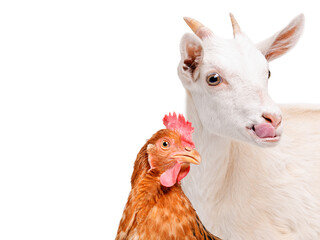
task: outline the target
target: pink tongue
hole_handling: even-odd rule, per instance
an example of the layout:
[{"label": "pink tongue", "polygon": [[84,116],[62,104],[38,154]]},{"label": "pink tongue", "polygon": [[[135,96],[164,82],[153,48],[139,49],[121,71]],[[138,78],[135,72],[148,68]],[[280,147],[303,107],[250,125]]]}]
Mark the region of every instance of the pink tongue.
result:
[{"label": "pink tongue", "polygon": [[263,123],[261,124],[255,125],[254,127],[256,135],[261,138],[275,137],[275,129],[271,124],[267,123]]},{"label": "pink tongue", "polygon": [[160,182],[163,186],[167,187],[171,187],[172,186],[176,183],[179,172],[180,172],[181,166],[179,163],[176,163],[173,167],[169,169],[162,174],[161,174],[160,178]]}]

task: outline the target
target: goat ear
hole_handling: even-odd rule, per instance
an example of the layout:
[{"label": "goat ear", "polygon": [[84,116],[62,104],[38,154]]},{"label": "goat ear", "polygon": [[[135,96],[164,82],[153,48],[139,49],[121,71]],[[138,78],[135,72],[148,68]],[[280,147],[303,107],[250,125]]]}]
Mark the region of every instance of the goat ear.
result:
[{"label": "goat ear", "polygon": [[257,44],[257,48],[262,52],[268,61],[271,61],[281,56],[291,49],[292,48],[293,48],[298,41],[303,31],[304,25],[304,16],[305,15],[301,14],[295,18],[282,30],[271,37]]},{"label": "goat ear", "polygon": [[203,55],[203,49],[202,44],[199,38],[189,33],[187,33],[182,37],[180,45],[181,61],[179,65],[179,70],[178,68],[179,73],[183,75],[188,79],[195,81],[198,77],[199,73],[199,66],[202,61]]}]

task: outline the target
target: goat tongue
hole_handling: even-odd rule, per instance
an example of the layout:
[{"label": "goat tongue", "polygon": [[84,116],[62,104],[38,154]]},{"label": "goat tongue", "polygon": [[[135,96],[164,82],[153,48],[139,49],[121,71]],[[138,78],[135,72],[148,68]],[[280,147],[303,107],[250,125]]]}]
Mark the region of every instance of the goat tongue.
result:
[{"label": "goat tongue", "polygon": [[276,131],[274,127],[271,124],[267,123],[262,123],[254,126],[254,130],[257,136],[261,138],[264,138],[275,137],[275,133]]}]

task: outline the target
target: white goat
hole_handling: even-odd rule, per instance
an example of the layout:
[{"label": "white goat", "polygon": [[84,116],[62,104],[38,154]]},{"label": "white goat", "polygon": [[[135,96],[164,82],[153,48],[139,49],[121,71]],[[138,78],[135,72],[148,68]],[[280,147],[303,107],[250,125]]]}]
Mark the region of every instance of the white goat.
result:
[{"label": "white goat", "polygon": [[300,106],[281,106],[281,110],[269,97],[267,89],[269,75],[268,62],[282,55],[295,45],[301,35],[304,24],[304,15],[299,15],[285,28],[270,38],[255,46],[241,30],[234,17],[230,14],[234,32],[234,39],[221,39],[196,20],[189,18],[184,19],[197,36],[188,33],[183,36],[180,47],[181,60],[177,71],[187,93],[187,116],[195,127],[194,140],[203,160],[200,166],[192,169],[189,177],[184,180],[183,187],[206,227],[216,235],[229,240],[252,239],[256,240],[267,239],[320,239],[320,107]]}]

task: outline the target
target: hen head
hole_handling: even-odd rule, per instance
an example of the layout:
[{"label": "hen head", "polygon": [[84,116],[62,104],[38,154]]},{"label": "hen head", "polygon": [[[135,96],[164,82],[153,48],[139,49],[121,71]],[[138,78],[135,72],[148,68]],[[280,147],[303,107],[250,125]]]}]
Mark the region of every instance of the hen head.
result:
[{"label": "hen head", "polygon": [[195,147],[191,137],[193,129],[190,122],[186,121],[182,115],[177,116],[175,113],[172,115],[166,115],[163,120],[164,123],[167,128],[159,131],[155,134],[152,137],[148,142],[147,148],[148,160],[150,167],[150,171],[154,170],[158,172],[160,176],[160,184],[166,187],[170,187],[178,183],[187,175],[190,170],[190,163],[196,164],[200,164],[201,160],[199,153],[194,149]]}]

